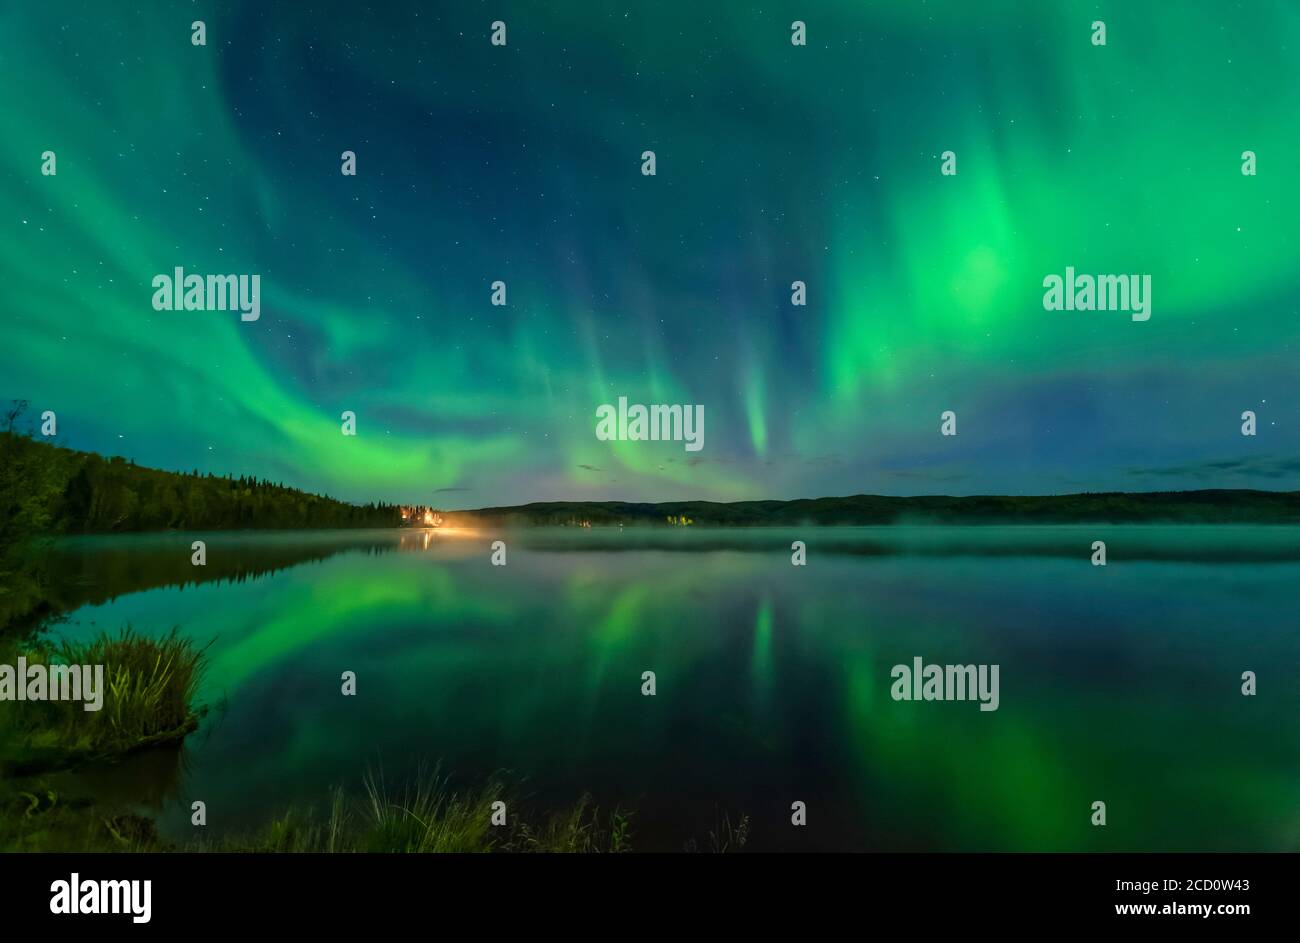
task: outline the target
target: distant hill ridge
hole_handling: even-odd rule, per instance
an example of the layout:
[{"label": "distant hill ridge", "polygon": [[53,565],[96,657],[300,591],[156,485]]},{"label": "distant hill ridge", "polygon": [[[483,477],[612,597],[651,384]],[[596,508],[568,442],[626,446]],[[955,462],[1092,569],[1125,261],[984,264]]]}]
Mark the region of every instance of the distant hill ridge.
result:
[{"label": "distant hill ridge", "polygon": [[695,526],[874,525],[905,523],[1275,523],[1300,524],[1300,492],[1215,489],[1171,492],[1120,492],[1033,496],[898,496],[862,495],[808,499],[727,502],[691,501],[652,503],[610,502],[540,502],[511,507],[493,507],[461,512],[443,512],[448,525],[476,522],[538,526],[589,523],[594,526],[667,523],[669,518],[689,518]]}]

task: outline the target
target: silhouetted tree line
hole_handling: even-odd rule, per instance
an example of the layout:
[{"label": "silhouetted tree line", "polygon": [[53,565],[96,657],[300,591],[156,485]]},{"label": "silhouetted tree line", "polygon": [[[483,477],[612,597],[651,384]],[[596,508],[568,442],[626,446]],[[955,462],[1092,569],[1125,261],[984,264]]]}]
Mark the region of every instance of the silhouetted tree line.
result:
[{"label": "silhouetted tree line", "polygon": [[398,505],[381,504],[354,505],[256,478],[169,472],[141,467],[119,457],[108,458],[55,446],[11,429],[0,431],[0,549],[34,535],[187,529],[322,528],[338,527],[395,526],[401,523]]},{"label": "silhouetted tree line", "polygon": [[510,507],[485,508],[468,512],[444,512],[444,516],[452,526],[468,523],[504,526],[566,526],[577,520],[595,525],[659,525],[685,517],[695,526],[870,526],[904,524],[1007,524],[1168,523],[1300,524],[1300,492],[1278,492],[1238,489],[1171,492],[1088,493],[1034,496],[920,496],[908,497],[869,495],[778,501],[628,503],[624,502],[546,502]]}]

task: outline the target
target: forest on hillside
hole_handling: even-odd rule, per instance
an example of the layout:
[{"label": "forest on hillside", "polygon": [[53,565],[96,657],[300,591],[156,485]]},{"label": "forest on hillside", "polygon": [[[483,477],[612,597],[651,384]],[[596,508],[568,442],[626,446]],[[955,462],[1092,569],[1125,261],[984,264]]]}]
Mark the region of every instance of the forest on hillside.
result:
[{"label": "forest on hillside", "polygon": [[140,467],[127,460],[59,447],[18,430],[11,415],[8,428],[0,431],[0,548],[10,546],[30,536],[44,535],[149,531],[173,529],[194,530],[375,527],[398,526],[401,522],[399,506],[379,503],[355,505],[252,477],[173,472]]}]

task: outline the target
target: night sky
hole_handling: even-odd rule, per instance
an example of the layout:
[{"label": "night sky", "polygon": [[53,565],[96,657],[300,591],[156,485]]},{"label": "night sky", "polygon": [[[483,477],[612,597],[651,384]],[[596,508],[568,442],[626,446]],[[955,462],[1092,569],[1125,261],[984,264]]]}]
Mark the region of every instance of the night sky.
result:
[{"label": "night sky", "polygon": [[[1035,493],[1223,487],[1300,488],[1300,163],[1300,8],[1286,2],[824,2],[605,2],[67,3],[24,0],[0,8],[0,396],[57,412],[60,442],[165,468],[252,474],[353,500],[406,500],[458,508],[537,501],[791,498],[854,493]],[[1152,275],[1152,319],[1138,324],[1122,312],[1044,311],[1043,277],[1066,270]],[[192,273],[261,275],[261,320],[244,323],[237,312],[152,310],[152,279],[179,266]],[[703,404],[706,444],[597,441],[595,409],[623,395],[638,403]],[[1240,414],[1258,412],[1259,435],[1242,437]],[[942,411],[957,412],[958,436],[940,436]],[[791,45],[791,21],[807,22],[807,47]],[[792,281],[807,282],[808,306],[791,305]],[[357,437],[339,433],[343,410],[357,413]],[[489,304],[496,279],[507,282],[508,306]],[[342,151],[356,151],[357,176],[340,174]],[[1241,174],[1242,151],[1258,154],[1258,176]],[[505,48],[488,42],[496,19],[508,24]],[[939,174],[944,150],[957,153],[957,176]],[[642,151],[656,151],[657,175],[641,175]],[[194,19],[206,21],[207,46],[191,45]],[[1092,45],[1092,20],[1106,21],[1107,45]],[[57,176],[41,174],[43,151],[57,153]]]}]

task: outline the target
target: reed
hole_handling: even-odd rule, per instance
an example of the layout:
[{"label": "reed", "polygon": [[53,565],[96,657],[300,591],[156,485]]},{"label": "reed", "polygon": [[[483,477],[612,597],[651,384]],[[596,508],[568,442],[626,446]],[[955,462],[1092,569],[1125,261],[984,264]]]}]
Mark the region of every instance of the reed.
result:
[{"label": "reed", "polygon": [[100,710],[86,710],[82,701],[65,700],[30,701],[11,711],[11,761],[21,768],[36,769],[74,766],[89,761],[111,760],[144,747],[178,743],[197,727],[202,710],[192,707],[202,676],[206,646],[199,646],[174,630],[159,639],[139,635],[128,626],[116,634],[104,633],[89,642],[65,642],[24,652],[28,665],[72,665],[103,666],[103,702]]}]

